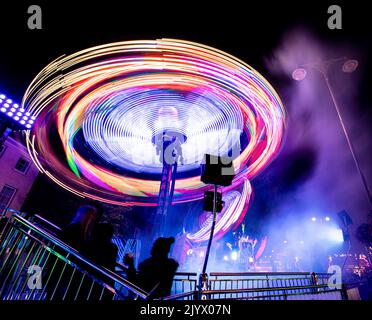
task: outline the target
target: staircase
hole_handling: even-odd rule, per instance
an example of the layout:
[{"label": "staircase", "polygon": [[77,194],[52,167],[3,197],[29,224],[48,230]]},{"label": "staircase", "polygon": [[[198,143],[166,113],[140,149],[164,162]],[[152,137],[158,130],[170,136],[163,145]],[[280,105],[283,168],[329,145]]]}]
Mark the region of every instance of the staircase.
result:
[{"label": "staircase", "polygon": [[[105,300],[148,299],[149,294],[134,284],[125,279],[125,266],[118,264],[120,271],[114,272],[103,267],[97,265],[57,238],[59,228],[41,217],[32,222],[24,218],[21,213],[13,210],[7,210],[12,212],[10,217],[0,216],[0,300],[11,300],[96,301]],[[261,300],[307,300],[311,299],[336,300],[347,299],[347,294],[345,288],[339,289],[330,285],[329,280],[330,274],[300,273],[224,273],[213,272],[199,276],[195,273],[177,273],[174,279],[171,296],[162,298],[162,300],[212,300],[216,299]]]},{"label": "staircase", "polygon": [[61,241],[51,232],[27,220],[17,213],[13,213],[10,217],[0,216],[0,300],[67,300],[78,301],[91,300],[95,301],[104,300],[124,300],[129,298],[134,299],[147,299],[148,295],[145,291],[116,273],[95,264]]}]

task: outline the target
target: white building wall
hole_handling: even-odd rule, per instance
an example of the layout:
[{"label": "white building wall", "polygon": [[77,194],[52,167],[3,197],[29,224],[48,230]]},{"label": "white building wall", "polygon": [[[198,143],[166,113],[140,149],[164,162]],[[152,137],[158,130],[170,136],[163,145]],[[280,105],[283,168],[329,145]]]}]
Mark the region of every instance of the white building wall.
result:
[{"label": "white building wall", "polygon": [[[5,148],[0,153],[0,193],[5,185],[17,189],[10,202],[9,207],[16,210],[20,210],[37,176],[38,170],[29,157],[26,147],[9,136],[4,143]],[[29,165],[24,173],[17,171],[15,167],[20,157],[29,162]]]}]

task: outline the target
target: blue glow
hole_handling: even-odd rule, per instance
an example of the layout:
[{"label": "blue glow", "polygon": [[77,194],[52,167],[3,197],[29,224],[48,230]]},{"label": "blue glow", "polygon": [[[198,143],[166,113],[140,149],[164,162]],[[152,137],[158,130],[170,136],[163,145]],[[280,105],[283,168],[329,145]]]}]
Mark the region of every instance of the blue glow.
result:
[{"label": "blue glow", "polygon": [[[4,94],[0,94],[0,111],[5,114],[10,118],[15,121],[16,121],[22,125],[24,125],[27,129],[31,129],[33,124],[36,119],[36,117],[32,115],[24,109],[22,108],[18,108],[21,106],[17,103],[13,103],[15,102],[11,99],[6,97]],[[22,117],[23,117],[23,120],[19,121]],[[26,124],[27,119],[28,121],[29,119],[28,123]],[[30,116],[32,120],[29,120]]]},{"label": "blue glow", "polygon": [[231,255],[231,259],[235,261],[238,259],[238,252],[236,251],[232,251]]},{"label": "blue glow", "polygon": [[328,239],[333,242],[342,243],[344,241],[343,234],[341,229],[332,229],[328,231]]}]

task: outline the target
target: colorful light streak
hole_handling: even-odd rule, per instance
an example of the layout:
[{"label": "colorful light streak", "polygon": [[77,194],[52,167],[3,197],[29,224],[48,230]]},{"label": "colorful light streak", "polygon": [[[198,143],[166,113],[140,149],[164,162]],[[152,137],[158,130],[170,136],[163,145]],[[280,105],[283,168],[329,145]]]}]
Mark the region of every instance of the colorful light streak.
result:
[{"label": "colorful light streak", "polygon": [[[57,59],[44,68],[31,83],[24,96],[22,107],[37,116],[38,120],[32,131],[27,133],[27,143],[31,157],[40,170],[62,187],[80,196],[120,205],[156,205],[160,182],[153,175],[160,174],[162,165],[157,154],[153,138],[164,130],[183,134],[187,139],[182,146],[184,163],[177,168],[184,175],[176,181],[173,204],[200,199],[209,188],[200,181],[199,167],[205,153],[224,156],[233,151],[234,164],[237,175],[230,187],[223,188],[225,193],[240,187],[245,190],[239,203],[244,203],[251,196],[247,182],[260,172],[273,158],[279,150],[285,126],[285,112],[282,102],[273,88],[258,72],[242,61],[224,52],[201,44],[171,39],[161,39],[152,41],[131,41],[108,44],[91,48]],[[53,125],[57,128],[65,156],[64,160],[58,157],[50,138],[50,130]],[[219,228],[224,230],[238,219],[231,211]]]},{"label": "colorful light streak", "polygon": [[[221,213],[217,214],[217,219],[215,227],[215,235],[214,240],[221,238],[229,229],[233,225],[243,218],[248,208],[250,198],[252,191],[249,181],[246,178],[243,183],[243,188],[240,192],[236,190],[229,191],[223,197],[225,204],[224,208]],[[205,220],[203,224],[200,229],[196,232],[187,234],[187,238],[192,241],[196,243],[206,241],[209,239],[211,227],[212,225],[213,215],[214,214],[210,213],[209,218]]]}]

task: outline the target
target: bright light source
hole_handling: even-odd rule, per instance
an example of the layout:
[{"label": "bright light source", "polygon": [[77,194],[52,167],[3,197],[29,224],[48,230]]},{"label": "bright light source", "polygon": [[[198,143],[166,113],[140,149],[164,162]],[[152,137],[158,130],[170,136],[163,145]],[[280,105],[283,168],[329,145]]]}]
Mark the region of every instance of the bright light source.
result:
[{"label": "bright light source", "polygon": [[304,242],[303,239],[302,241],[301,239],[300,244],[302,244],[303,246]]},{"label": "bright light source", "polygon": [[289,242],[286,240],[284,240],[283,243],[286,244]]},{"label": "bright light source", "polygon": [[[36,119],[36,117],[29,112],[27,111],[23,108],[19,108],[20,104],[14,103],[12,99],[8,98],[3,94],[0,94],[0,104],[1,108],[0,111],[7,114],[13,121],[17,121],[17,123],[22,125],[26,127],[27,129],[31,129],[33,124]],[[30,116],[32,120],[27,122],[27,119],[28,121]]]},{"label": "bright light source", "polygon": [[224,261],[228,261],[229,260],[227,255],[226,255],[223,257]]},{"label": "bright light source", "polygon": [[330,221],[331,220],[330,217],[326,216],[328,217],[325,217],[325,221]]},{"label": "bright light source", "polygon": [[332,229],[328,231],[327,234],[329,240],[335,242],[340,243],[344,241],[343,234],[341,229]]},{"label": "bright light source", "polygon": [[298,68],[294,70],[292,74],[292,78],[297,81],[301,81],[306,78],[307,73],[306,69],[302,68]]},{"label": "bright light source", "polygon": [[311,219],[313,222],[317,221],[317,218],[316,217],[312,217]]},{"label": "bright light source", "polygon": [[199,253],[199,257],[204,257],[204,251],[202,251]]},{"label": "bright light source", "polygon": [[344,65],[343,63],[342,71],[346,73],[351,73],[355,71],[358,67],[359,64],[357,60],[353,59],[352,59],[345,61]]},{"label": "bright light source", "polygon": [[236,251],[232,251],[231,255],[231,259],[235,261],[236,260],[238,259],[238,252]]},{"label": "bright light source", "polygon": [[251,256],[249,259],[250,264],[251,263],[255,262],[254,261],[254,260]]}]

